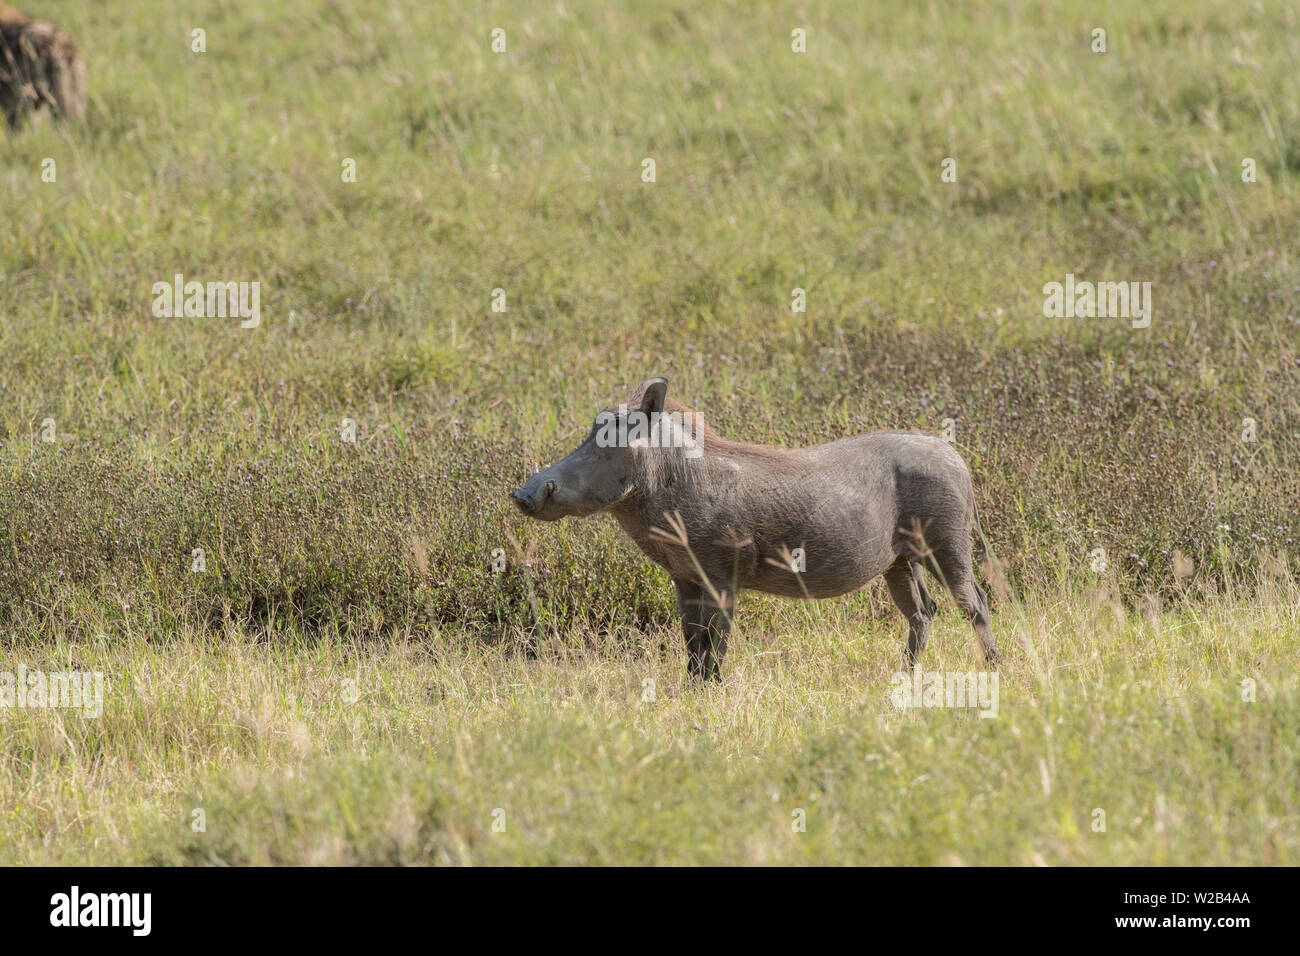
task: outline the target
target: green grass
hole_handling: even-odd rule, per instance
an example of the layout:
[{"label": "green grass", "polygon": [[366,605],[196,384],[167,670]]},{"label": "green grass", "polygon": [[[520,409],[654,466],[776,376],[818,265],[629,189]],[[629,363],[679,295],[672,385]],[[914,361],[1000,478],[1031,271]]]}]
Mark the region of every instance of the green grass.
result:
[{"label": "green grass", "polygon": [[[982,719],[966,709],[897,709],[889,699],[901,647],[895,623],[815,618],[788,632],[751,627],[732,655],[724,684],[704,689],[688,685],[678,655],[659,654],[660,633],[632,633],[617,640],[553,641],[531,656],[516,646],[424,638],[363,647],[287,634],[270,643],[228,633],[218,641],[184,633],[162,647],[147,639],[56,648],[51,656],[106,673],[105,710],[97,721],[46,709],[5,717],[5,840],[0,862],[219,863],[809,863],[1294,864],[1300,851],[1293,799],[1300,777],[1293,744],[1300,729],[1300,692],[1293,665],[1300,620],[1295,589],[1250,609],[1206,608],[1169,615],[1131,615],[1096,591],[1073,602],[1032,603],[998,618],[1010,662],[1000,673],[997,717]],[[965,623],[947,614],[938,621],[926,664],[945,673],[979,667]],[[802,808],[805,830],[791,827]]]},{"label": "green grass", "polygon": [[[1297,580],[1300,526],[1300,12],[1287,2],[824,4],[808,12],[727,4],[444,4],[283,0],[256,8],[200,0],[92,5],[30,2],[73,34],[90,63],[90,117],[80,129],[38,120],[2,144],[0,189],[0,669],[91,667],[109,675],[104,716],[0,708],[0,862],[639,862],[1296,863]],[[505,493],[577,443],[596,410],[656,373],[727,437],[793,446],[883,427],[935,430],[953,419],[993,554],[994,626],[1006,654],[997,719],[940,709],[898,713],[887,700],[902,626],[880,588],[817,606],[748,597],[721,688],[688,688],[669,584],[604,520],[529,526],[510,510]],[[1042,286],[1071,272],[1082,279],[1153,282],[1154,322],[1143,331],[1120,319],[1044,319]],[[179,272],[188,279],[260,281],[262,321],[154,318],[152,285]],[[941,617],[925,664],[955,671],[977,667],[964,624]],[[1089,51],[1092,28],[1107,29],[1108,53]],[[808,53],[790,52],[793,28],[807,29]],[[207,53],[190,53],[192,28],[206,30]],[[944,158],[957,159],[958,182],[939,181]],[[506,29],[507,53],[490,52],[494,27]],[[807,313],[791,312],[792,289],[807,290]]]}]

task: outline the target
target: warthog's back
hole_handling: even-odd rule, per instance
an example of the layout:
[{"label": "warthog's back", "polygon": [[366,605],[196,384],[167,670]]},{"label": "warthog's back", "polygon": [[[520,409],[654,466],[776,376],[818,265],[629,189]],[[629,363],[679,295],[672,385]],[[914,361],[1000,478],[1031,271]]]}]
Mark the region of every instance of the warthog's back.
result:
[{"label": "warthog's back", "polygon": [[[852,591],[885,571],[905,547],[934,547],[956,536],[969,536],[972,494],[969,474],[960,456],[946,442],[933,437],[901,432],[876,432],[792,452],[770,462],[755,462],[747,517],[741,517],[753,545],[744,586],[782,595],[824,597]],[[796,576],[794,565],[804,569]]]}]

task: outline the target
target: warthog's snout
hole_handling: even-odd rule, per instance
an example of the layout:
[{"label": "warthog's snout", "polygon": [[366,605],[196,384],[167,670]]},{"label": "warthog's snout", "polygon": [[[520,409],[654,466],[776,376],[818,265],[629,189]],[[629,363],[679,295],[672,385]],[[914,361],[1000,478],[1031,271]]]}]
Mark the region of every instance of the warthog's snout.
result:
[{"label": "warthog's snout", "polygon": [[536,520],[553,521],[568,516],[585,516],[601,511],[618,503],[629,489],[630,460],[636,453],[635,449],[618,445],[616,439],[607,444],[603,443],[604,436],[594,425],[591,434],[575,451],[562,460],[533,474],[523,486],[509,496],[524,515]]},{"label": "warthog's snout", "polygon": [[554,480],[543,480],[540,472],[531,478],[521,487],[509,495],[511,499],[523,514],[535,516],[545,503],[554,496],[556,485]]}]

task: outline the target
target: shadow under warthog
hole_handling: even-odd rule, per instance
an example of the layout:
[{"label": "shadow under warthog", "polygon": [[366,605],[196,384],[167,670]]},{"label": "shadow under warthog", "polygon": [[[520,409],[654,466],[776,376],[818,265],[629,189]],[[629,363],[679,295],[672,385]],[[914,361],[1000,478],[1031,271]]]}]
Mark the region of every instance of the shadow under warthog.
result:
[{"label": "shadow under warthog", "polygon": [[727,441],[713,433],[693,410],[668,398],[666,378],[645,380],[626,405],[600,412],[586,440],[565,459],[535,474],[510,497],[524,514],[544,521],[608,511],[646,555],[670,573],[675,583],[692,677],[718,680],[738,593],[743,587],[786,597],[826,598],[849,593],[883,574],[895,604],[909,622],[906,662],[914,666],[924,649],[936,608],[924,585],[923,564],[947,586],[979,636],[987,661],[997,662],[985,595],[975,582],[970,551],[974,501],[970,474],[958,453],[941,439],[901,432],[875,432],[809,448],[789,450]]}]

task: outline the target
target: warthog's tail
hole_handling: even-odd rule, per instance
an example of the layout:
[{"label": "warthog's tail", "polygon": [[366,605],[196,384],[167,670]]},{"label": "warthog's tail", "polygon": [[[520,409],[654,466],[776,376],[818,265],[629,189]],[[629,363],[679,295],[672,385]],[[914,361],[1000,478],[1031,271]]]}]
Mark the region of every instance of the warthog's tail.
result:
[{"label": "warthog's tail", "polygon": [[972,508],[974,523],[974,528],[976,540],[981,554],[981,564],[986,564],[992,560],[992,554],[983,530],[978,506],[972,498]]}]

